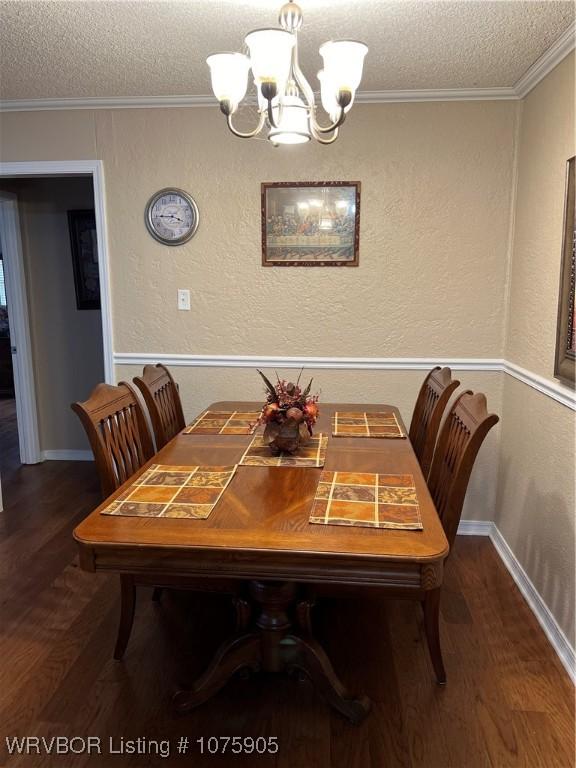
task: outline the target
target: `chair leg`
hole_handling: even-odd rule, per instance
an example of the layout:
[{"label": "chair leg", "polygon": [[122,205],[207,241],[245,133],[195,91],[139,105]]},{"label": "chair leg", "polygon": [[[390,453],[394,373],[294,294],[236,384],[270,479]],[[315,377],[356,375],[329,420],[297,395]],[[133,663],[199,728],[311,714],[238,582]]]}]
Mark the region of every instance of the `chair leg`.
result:
[{"label": "chair leg", "polygon": [[121,611],[116,644],[114,652],[114,659],[119,660],[123,657],[129,640],[133,624],[135,608],[136,592],[134,577],[131,575],[122,574],[120,577],[121,595]]},{"label": "chair leg", "polygon": [[427,591],[423,603],[425,631],[428,646],[433,667],[435,672],[437,684],[446,684],[446,674],[443,661],[440,642],[439,625],[440,587]]},{"label": "chair leg", "polygon": [[163,592],[163,588],[161,587],[154,587],[152,596],[152,600],[155,602],[160,602],[162,597]]}]

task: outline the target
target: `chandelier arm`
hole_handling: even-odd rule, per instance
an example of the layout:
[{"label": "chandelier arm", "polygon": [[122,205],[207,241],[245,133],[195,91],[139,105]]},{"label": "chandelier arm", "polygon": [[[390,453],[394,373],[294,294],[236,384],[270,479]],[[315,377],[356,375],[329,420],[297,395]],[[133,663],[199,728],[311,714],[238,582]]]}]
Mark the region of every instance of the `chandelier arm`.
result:
[{"label": "chandelier arm", "polygon": [[313,136],[315,140],[322,144],[327,145],[331,144],[337,140],[339,131],[338,127],[335,128],[331,137],[327,138],[323,137],[320,133],[316,132],[315,128],[311,125],[311,131]]},{"label": "chandelier arm", "polygon": [[293,50],[291,67],[294,78],[302,93],[309,109],[313,113],[315,106],[314,94],[311,87],[299,66],[297,44],[297,35],[296,37],[296,42]]},{"label": "chandelier arm", "polygon": [[[273,128],[277,130],[278,126],[274,118],[272,105],[272,101],[270,98],[267,102],[267,116],[269,124]],[[279,124],[281,119],[280,116],[280,111],[279,114]],[[281,106],[279,108],[281,111]]]},{"label": "chandelier arm", "polygon": [[283,98],[279,96],[278,105],[278,116],[276,121],[274,117],[272,102],[272,98],[267,98],[267,109],[262,111],[262,112],[268,119],[269,124],[271,128],[278,129],[278,128],[282,121],[284,108]]},{"label": "chandelier arm", "polygon": [[[292,67],[294,78],[300,89],[310,110],[310,124],[316,139],[319,140],[317,134],[325,134],[332,133],[344,122],[345,116],[344,108],[342,106],[339,118],[328,126],[323,126],[317,121],[314,94],[312,89],[306,78],[300,68],[298,59],[297,40],[293,49],[292,62]],[[325,143],[331,143],[332,139]]]},{"label": "chandelier arm", "polygon": [[258,123],[256,127],[253,131],[249,132],[241,132],[237,130],[234,126],[232,122],[232,115],[230,114],[227,115],[227,123],[228,127],[233,134],[238,137],[243,138],[252,138],[256,136],[262,129],[264,125],[265,119],[265,112],[261,111],[259,114],[259,119]]},{"label": "chandelier arm", "polygon": [[311,117],[310,122],[314,129],[314,131],[320,134],[325,134],[330,133],[338,129],[342,125],[344,121],[346,116],[344,108],[340,106],[340,115],[337,120],[328,126],[321,126],[318,122],[316,117],[315,110],[311,113]]}]

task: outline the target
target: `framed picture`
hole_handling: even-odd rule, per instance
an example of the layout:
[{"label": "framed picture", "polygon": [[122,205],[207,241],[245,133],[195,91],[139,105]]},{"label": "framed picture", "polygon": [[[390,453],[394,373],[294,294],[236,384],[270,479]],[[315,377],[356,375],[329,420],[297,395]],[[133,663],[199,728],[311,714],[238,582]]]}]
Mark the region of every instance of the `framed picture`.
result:
[{"label": "framed picture", "polygon": [[576,193],[575,165],[576,157],[572,157],[567,164],[562,253],[559,296],[555,365],[554,376],[574,386],[575,381],[576,359],[576,318],[575,314],[576,266]]},{"label": "framed picture", "polygon": [[261,183],[262,266],[359,266],[360,182],[330,181],[326,182],[293,182]]},{"label": "framed picture", "polygon": [[68,212],[68,217],[77,308],[79,310],[85,310],[100,309],[100,296],[98,256],[96,233],[95,214],[93,210],[73,210]]}]

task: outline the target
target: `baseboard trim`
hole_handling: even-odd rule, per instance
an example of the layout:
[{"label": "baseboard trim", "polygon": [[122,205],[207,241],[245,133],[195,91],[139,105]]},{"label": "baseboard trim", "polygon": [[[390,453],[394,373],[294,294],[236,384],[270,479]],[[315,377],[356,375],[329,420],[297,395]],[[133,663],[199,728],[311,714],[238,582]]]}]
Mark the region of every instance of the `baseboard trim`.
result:
[{"label": "baseboard trim", "polygon": [[71,461],[93,461],[94,457],[91,450],[45,450],[41,452],[42,460]]},{"label": "baseboard trim", "polygon": [[489,537],[499,556],[539,623],[571,679],[576,685],[576,652],[569,642],[553,615],[515,555],[495,523],[490,521],[461,520],[458,530],[458,535],[483,535]]},{"label": "baseboard trim", "polygon": [[220,368],[229,367],[252,368],[301,369],[376,370],[402,371],[429,370],[436,365],[446,365],[457,371],[503,372],[576,412],[576,392],[558,382],[550,380],[521,367],[514,363],[500,358],[440,358],[314,357],[227,355],[168,354],[115,352],[113,356],[115,365],[144,365],[154,363],[161,363],[170,367],[207,367]]},{"label": "baseboard trim", "polygon": [[458,535],[473,535],[490,536],[494,524],[490,521],[461,520],[458,529]]}]

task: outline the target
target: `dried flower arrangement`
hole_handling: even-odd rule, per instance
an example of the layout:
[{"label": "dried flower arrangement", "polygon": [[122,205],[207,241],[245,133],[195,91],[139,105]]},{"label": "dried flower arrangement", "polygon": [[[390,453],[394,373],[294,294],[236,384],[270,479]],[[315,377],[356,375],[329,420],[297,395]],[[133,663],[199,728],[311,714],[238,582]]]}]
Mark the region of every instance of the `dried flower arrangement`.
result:
[{"label": "dried flower arrangement", "polygon": [[258,371],[266,386],[267,398],[257,423],[265,426],[263,438],[275,455],[281,452],[294,453],[300,444],[307,442],[313,433],[312,428],[318,418],[319,412],[318,404],[319,394],[310,395],[313,378],[304,390],[300,388],[299,383],[302,370],[296,383],[280,380],[277,375],[277,384],[273,385],[270,381],[259,369]]}]

